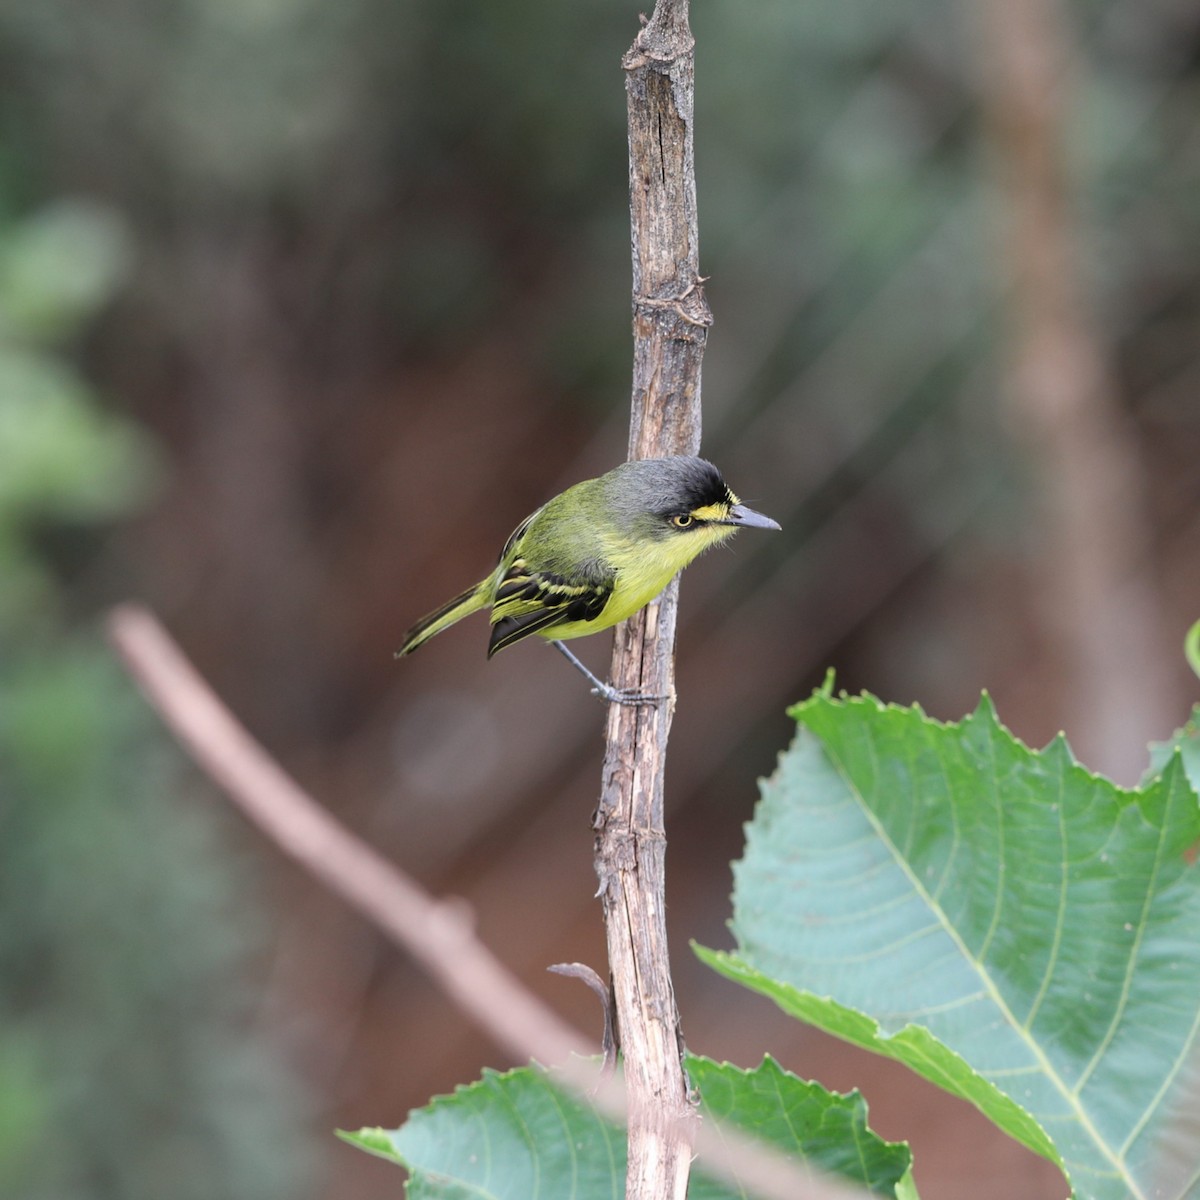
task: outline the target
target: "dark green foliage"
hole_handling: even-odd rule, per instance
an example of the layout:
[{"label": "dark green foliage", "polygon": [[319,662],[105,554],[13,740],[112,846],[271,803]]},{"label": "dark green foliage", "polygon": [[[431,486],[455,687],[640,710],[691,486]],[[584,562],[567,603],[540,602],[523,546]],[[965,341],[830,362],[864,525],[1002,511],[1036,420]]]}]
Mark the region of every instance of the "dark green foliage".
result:
[{"label": "dark green foliage", "polygon": [[[476,1196],[497,1200],[609,1200],[623,1195],[626,1164],[625,1134],[578,1100],[555,1089],[552,1075],[528,1068],[502,1074],[487,1070],[479,1082],[432,1101],[397,1130],[367,1129],[342,1135],[350,1142],[409,1169],[406,1196],[442,1200]],[[689,1054],[685,1064],[704,1114],[736,1126],[791,1157],[895,1200],[916,1200],[910,1177],[911,1157],[906,1146],[886,1143],[866,1127],[866,1104],[857,1093],[843,1096],[797,1078],[769,1058],[752,1071]],[[688,1193],[692,1200],[736,1200],[746,1193],[707,1176],[701,1164],[696,1170]]]},{"label": "dark green foliage", "polygon": [[29,1200],[302,1200],[307,1187],[300,1103],[268,1044],[251,1030],[250,997],[240,980],[253,946],[253,904],[245,879],[230,866],[222,827],[207,806],[188,804],[182,769],[97,634],[68,627],[62,588],[41,547],[57,530],[73,529],[84,543],[147,490],[154,472],[147,445],[127,425],[99,413],[60,344],[109,289],[119,270],[124,242],[119,224],[101,210],[72,205],[0,232],[0,590],[0,1195]]}]

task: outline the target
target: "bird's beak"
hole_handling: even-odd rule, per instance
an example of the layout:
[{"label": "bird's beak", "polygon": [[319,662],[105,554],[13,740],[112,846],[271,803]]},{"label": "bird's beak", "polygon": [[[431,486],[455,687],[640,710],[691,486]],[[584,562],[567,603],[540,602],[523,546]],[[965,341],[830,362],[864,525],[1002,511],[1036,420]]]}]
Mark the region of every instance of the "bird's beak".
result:
[{"label": "bird's beak", "polygon": [[732,507],[729,512],[727,523],[742,527],[750,527],[774,530],[780,530],[781,526],[774,520],[741,504],[737,504]]}]

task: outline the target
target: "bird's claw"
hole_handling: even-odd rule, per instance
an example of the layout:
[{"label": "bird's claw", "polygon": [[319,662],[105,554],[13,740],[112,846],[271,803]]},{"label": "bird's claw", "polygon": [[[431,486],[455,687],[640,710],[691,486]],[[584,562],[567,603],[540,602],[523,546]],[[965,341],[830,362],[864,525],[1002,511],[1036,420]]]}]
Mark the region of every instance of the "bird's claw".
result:
[{"label": "bird's claw", "polygon": [[607,684],[599,684],[591,689],[591,693],[610,703],[614,703],[633,707],[642,706],[655,706],[660,702],[668,700],[669,696],[659,695],[649,695],[632,688],[616,688]]}]

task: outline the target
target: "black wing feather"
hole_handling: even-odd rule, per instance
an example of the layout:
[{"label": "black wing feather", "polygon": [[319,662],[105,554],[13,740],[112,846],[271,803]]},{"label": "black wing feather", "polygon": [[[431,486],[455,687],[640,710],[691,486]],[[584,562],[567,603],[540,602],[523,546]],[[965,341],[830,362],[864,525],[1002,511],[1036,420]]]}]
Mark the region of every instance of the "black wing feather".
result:
[{"label": "black wing feather", "polygon": [[497,652],[522,639],[554,625],[563,623],[566,619],[560,611],[549,609],[539,609],[521,616],[503,618],[493,626],[489,641],[487,655],[489,659]]},{"label": "black wing feather", "polygon": [[[557,625],[596,619],[603,611],[613,591],[616,572],[598,563],[592,575],[575,580],[551,573],[530,570],[524,560],[517,560],[511,566],[497,588],[493,604],[493,628],[488,647],[488,657],[519,640]],[[512,615],[502,615],[507,607],[515,610]]]}]

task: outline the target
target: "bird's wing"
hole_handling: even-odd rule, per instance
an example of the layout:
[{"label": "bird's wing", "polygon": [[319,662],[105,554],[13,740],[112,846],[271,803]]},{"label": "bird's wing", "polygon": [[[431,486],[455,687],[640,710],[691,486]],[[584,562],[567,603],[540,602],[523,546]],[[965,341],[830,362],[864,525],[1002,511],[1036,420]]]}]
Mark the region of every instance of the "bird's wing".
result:
[{"label": "bird's wing", "polygon": [[574,578],[533,569],[521,558],[510,565],[497,586],[491,616],[493,627],[488,649],[488,657],[527,636],[550,629],[556,625],[594,620],[602,613],[614,589],[616,571],[598,562]]}]

